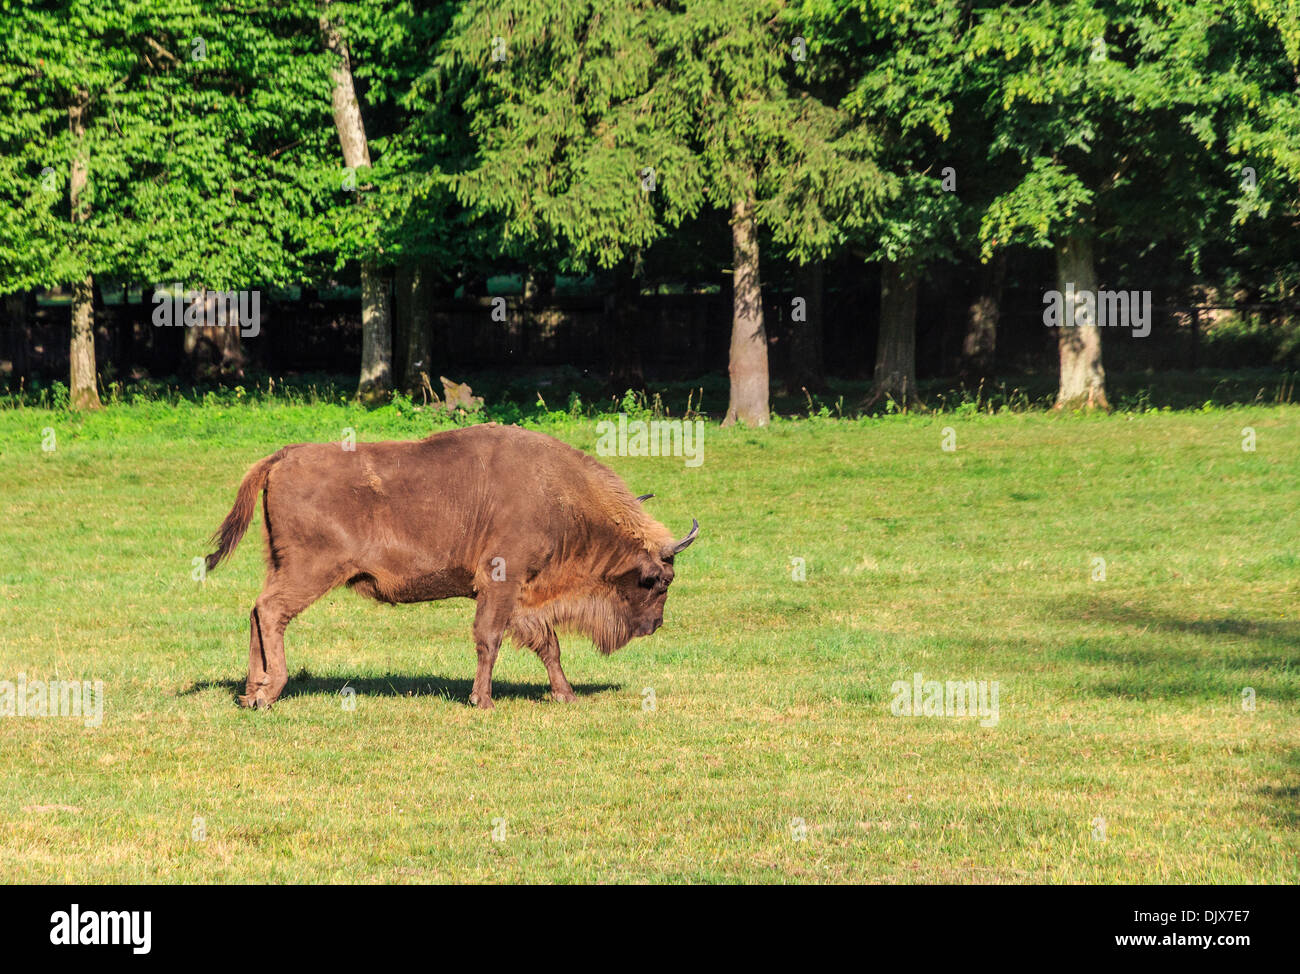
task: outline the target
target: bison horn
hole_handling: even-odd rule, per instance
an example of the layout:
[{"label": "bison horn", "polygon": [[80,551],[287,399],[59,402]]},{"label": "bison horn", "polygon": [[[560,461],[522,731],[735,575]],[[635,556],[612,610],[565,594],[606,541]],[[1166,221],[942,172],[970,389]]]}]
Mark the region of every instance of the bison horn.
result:
[{"label": "bison horn", "polygon": [[697,520],[693,518],[693,526],[689,534],[683,539],[675,544],[674,549],[674,554],[682,551],[691,545],[698,535],[699,529],[699,525]]},{"label": "bison horn", "polygon": [[643,502],[656,496],[652,493],[648,493],[650,494],[640,495],[635,499],[639,502]]}]

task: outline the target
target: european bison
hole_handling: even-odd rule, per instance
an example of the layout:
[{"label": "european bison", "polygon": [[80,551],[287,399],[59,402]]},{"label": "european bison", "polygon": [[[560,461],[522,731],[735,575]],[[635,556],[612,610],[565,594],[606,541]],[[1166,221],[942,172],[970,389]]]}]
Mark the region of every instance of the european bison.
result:
[{"label": "european bison", "polygon": [[205,559],[210,571],[237,546],[251,520],[258,492],[262,492],[268,566],[266,582],[252,609],[248,679],[241,705],[267,708],[277,700],[289,679],[282,636],[289,622],[320,597],[343,583],[366,596],[388,603],[412,603],[460,596],[478,601],[473,628],[478,660],[470,702],[491,709],[491,675],[503,634],[538,653],[547,670],[554,700],[574,701],[574,692],[561,669],[557,630],[582,632],[607,654],[660,627],[675,556],[696,540],[698,521],[680,542],[642,509],[639,501],[610,469],[556,439],[537,432],[489,424],[434,434],[418,442],[290,445],[253,465],[242,481],[233,507],[213,537],[218,549]]}]

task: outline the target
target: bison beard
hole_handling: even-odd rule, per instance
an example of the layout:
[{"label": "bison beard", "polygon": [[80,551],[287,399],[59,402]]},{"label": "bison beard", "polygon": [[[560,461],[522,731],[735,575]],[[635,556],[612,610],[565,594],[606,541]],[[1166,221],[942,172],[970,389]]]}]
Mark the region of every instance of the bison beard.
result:
[{"label": "bison beard", "polygon": [[537,653],[547,670],[554,700],[573,701],[576,695],[561,670],[557,630],[587,634],[604,654],[660,627],[675,555],[695,541],[699,523],[679,542],[644,510],[615,474],[592,458],[544,434],[491,424],[431,435],[422,441],[357,444],[349,451],[336,444],[291,445],[254,464],[242,481],[233,507],[213,537],[218,549],[205,560],[210,571],[237,546],[251,521],[258,492],[262,492],[268,575],[251,613],[249,670],[243,706],[270,707],[289,681],[282,636],[289,622],[317,599],[342,584],[384,603],[412,603],[461,596],[477,600],[473,632],[479,661],[470,702],[491,709],[491,673],[504,634]]}]

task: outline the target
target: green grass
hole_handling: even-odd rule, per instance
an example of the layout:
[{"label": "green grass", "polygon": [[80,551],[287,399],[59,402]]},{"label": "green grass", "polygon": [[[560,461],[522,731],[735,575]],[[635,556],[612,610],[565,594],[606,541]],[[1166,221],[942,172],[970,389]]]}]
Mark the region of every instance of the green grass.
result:
[{"label": "green grass", "polygon": [[[1034,412],[783,421],[764,431],[707,429],[702,468],[669,459],[613,458],[611,464],[679,534],[698,516],[701,540],[680,560],[663,630],[607,658],[576,637],[565,642],[565,666],[582,699],[571,707],[547,701],[545,672],[532,653],[504,650],[496,671],[494,713],[466,706],[474,666],[468,601],[387,608],[335,591],[289,627],[290,689],[271,714],[240,711],[233,701],[247,662],[247,613],[261,583],[261,539],[252,531],[232,561],[199,584],[190,575],[248,463],[290,441],[337,439],[348,426],[363,440],[421,436],[429,413],[276,403],[185,405],[135,402],[86,418],[41,409],[0,410],[0,607],[0,679],[102,679],[108,698],[102,727],[66,718],[0,718],[0,853],[7,882],[747,881],[1296,883],[1299,877],[1300,407],[1284,405],[1071,418]],[[999,681],[1001,720],[893,717],[891,685],[920,671],[926,679]],[[541,427],[589,451],[597,438],[593,421],[556,420]],[[956,430],[957,451],[940,450],[943,426]],[[1258,450],[1242,452],[1244,426],[1257,430]],[[793,557],[806,559],[807,581],[791,580]],[[1094,557],[1106,559],[1106,581],[1091,581]],[[357,690],[355,712],[343,709],[342,687]],[[41,451],[44,428],[55,429],[57,449]],[[1256,710],[1242,710],[1244,687],[1255,689]]]}]

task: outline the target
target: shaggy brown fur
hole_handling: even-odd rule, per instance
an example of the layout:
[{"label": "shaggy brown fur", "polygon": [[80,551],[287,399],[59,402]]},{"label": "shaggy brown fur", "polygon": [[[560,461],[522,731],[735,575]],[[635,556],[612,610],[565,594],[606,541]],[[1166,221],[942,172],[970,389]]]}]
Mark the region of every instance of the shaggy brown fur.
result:
[{"label": "shaggy brown fur", "polygon": [[271,706],[288,681],[282,636],[288,623],[314,601],[341,584],[382,602],[405,603],[466,596],[478,602],[473,628],[479,661],[470,702],[491,708],[491,673],[503,634],[534,650],[546,666],[554,699],[572,701],[575,695],[560,667],[557,630],[587,634],[602,652],[610,653],[637,636],[651,634],[660,626],[675,555],[695,540],[699,524],[680,542],[646,513],[617,476],[592,458],[542,433],[490,424],[435,434],[421,441],[360,444],[347,451],[338,444],[304,444],[286,447],[253,465],[240,484],[234,506],[214,535],[217,550],[206,558],[210,571],[237,546],[251,520],[259,491],[262,495],[268,566],[267,580],[252,610],[246,706]]}]

